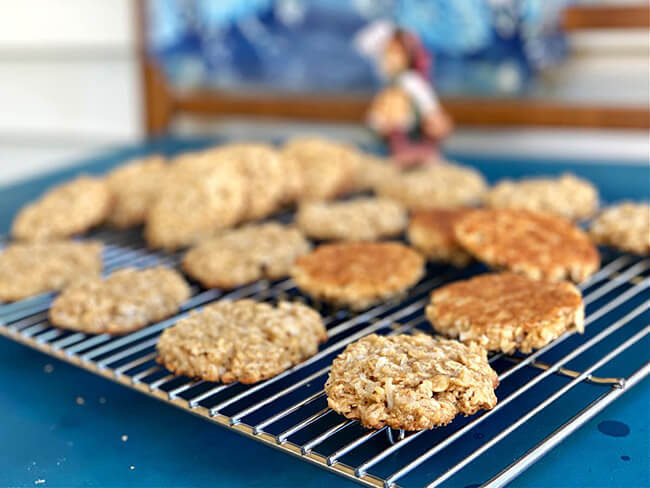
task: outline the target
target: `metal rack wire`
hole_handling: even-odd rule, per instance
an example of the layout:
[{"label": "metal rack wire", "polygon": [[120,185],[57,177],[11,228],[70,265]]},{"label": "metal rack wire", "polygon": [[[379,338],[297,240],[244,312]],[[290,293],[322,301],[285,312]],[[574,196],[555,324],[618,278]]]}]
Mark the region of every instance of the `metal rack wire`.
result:
[{"label": "metal rack wire", "polygon": [[[178,315],[125,336],[93,335],[56,329],[49,324],[46,314],[54,294],[48,293],[14,303],[0,305],[0,334],[133,388],[319,466],[369,486],[438,486],[463,474],[469,464],[475,465],[488,486],[499,486],[516,476],[603,408],[650,373],[647,357],[650,268],[650,259],[623,255],[610,255],[601,270],[581,285],[587,310],[585,336],[566,333],[548,345],[527,356],[494,354],[489,361],[499,374],[498,403],[493,410],[462,418],[435,430],[404,433],[385,428],[372,432],[328,409],[323,387],[332,360],[348,344],[370,333],[393,334],[420,329],[430,331],[422,312],[432,288],[481,271],[480,264],[462,271],[432,266],[423,280],[401,300],[385,303],[358,314],[321,307],[330,337],[316,355],[277,376],[253,385],[220,384],[174,376],[156,362],[155,344],[161,331],[194,310],[216,299],[252,298],[269,301],[281,299],[306,300],[288,279],[273,283],[259,282],[225,293],[193,287],[193,296],[183,306]],[[125,266],[178,265],[179,255],[147,251],[137,231],[121,233],[101,230],[91,236],[105,242],[104,259],[106,271]],[[527,446],[519,441],[513,454],[494,462],[493,446],[510,442],[513,434],[524,430],[546,415],[552,415],[552,427],[540,436],[527,435]]]}]

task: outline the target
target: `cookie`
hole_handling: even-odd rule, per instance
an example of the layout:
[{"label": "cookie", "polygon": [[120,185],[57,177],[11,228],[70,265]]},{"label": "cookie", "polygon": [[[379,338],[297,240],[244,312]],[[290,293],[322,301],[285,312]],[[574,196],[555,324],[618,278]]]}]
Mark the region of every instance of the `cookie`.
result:
[{"label": "cookie", "polygon": [[38,200],[22,208],[13,221],[11,232],[12,236],[16,239],[28,241],[40,241],[55,240],[82,233],[102,223],[109,213],[111,205],[111,194],[105,181],[95,178],[83,176],[54,188],[50,190]]},{"label": "cookie", "polygon": [[294,158],[300,166],[303,182],[302,198],[312,200],[322,200],[334,198],[350,190],[353,186],[354,178],[357,173],[361,159],[361,155],[355,147],[346,144],[313,137],[301,137],[292,139],[282,148],[283,155]]},{"label": "cookie", "polygon": [[343,243],[322,245],[310,254],[298,258],[292,269],[291,275],[299,288],[316,300],[322,300],[340,306],[346,306],[354,310],[362,310],[378,302],[395,297],[417,283],[424,273],[424,260],[421,255],[404,245],[396,242],[385,242],[381,243]]},{"label": "cookie", "polygon": [[327,339],[326,329],[318,312],[302,304],[281,302],[275,307],[267,303],[245,299],[234,301],[219,301],[191,314],[163,332],[157,345],[159,356],[158,361],[173,373],[215,382],[231,383],[236,381],[246,384],[254,383],[274,376],[310,357],[318,351],[318,345]]},{"label": "cookie", "polygon": [[519,209],[475,210],[457,222],[454,228],[457,240],[463,247],[478,259],[492,267],[522,273],[532,278],[556,281],[567,279],[577,282],[583,281],[600,267],[600,258],[597,250],[584,232],[565,219],[551,215]]},{"label": "cookie", "polygon": [[650,253],[650,204],[637,204],[629,202],[624,203],[606,209],[591,223],[590,234],[596,243],[615,247],[621,250],[643,255]]},{"label": "cookie", "polygon": [[426,315],[436,331],[446,336],[456,338],[465,343],[475,342],[491,351],[499,351],[509,354],[517,350],[527,353],[546,345],[567,331],[573,330],[582,333],[584,329],[584,307],[580,291],[570,282],[552,282],[532,279],[520,274],[505,272],[483,274],[468,280],[455,282],[435,290],[426,309]]},{"label": "cookie", "polygon": [[472,206],[481,202],[487,187],[484,179],[480,173],[472,168],[444,162],[439,162],[432,166],[402,172],[396,177],[384,181],[377,189],[378,195],[401,202],[410,210],[441,208],[451,208],[465,206]]},{"label": "cookie", "polygon": [[[218,231],[232,227],[240,221],[246,204],[245,197],[246,182],[241,174],[232,167],[225,165],[207,165],[203,170],[192,164],[182,170],[178,167],[174,168],[169,178],[148,213],[145,228],[145,236],[149,247],[173,250],[188,246],[213,235]],[[204,160],[200,158],[196,160],[202,165]]]},{"label": "cookie", "polygon": [[458,242],[454,234],[454,225],[461,218],[469,213],[473,209],[461,208],[451,209],[437,208],[439,209],[421,210],[412,215],[408,225],[407,234],[410,243],[430,260],[436,262],[443,262],[450,263],[457,267],[463,267],[469,264],[472,258],[470,254],[466,252]]},{"label": "cookie", "polygon": [[0,301],[18,301],[44,292],[60,290],[70,282],[87,275],[94,276],[100,274],[102,267],[102,246],[99,242],[89,241],[82,242],[68,241],[57,241],[53,242],[17,243],[8,245],[0,254]]},{"label": "cookie", "polygon": [[106,222],[113,227],[123,229],[140,225],[144,223],[149,209],[164,186],[164,179],[167,173],[168,166],[162,156],[156,155],[131,161],[113,170],[107,175],[106,180],[113,202],[112,207]]},{"label": "cookie", "polygon": [[402,205],[391,200],[380,198],[357,198],[357,199],[338,202],[305,202],[300,206],[295,218],[296,225],[309,237],[321,240],[357,241],[372,241],[401,234],[407,223],[407,213]]},{"label": "cookie", "polygon": [[375,191],[386,182],[399,177],[400,171],[389,158],[383,158],[369,154],[363,154],[360,163],[354,182],[354,189],[357,191]]},{"label": "cookie", "polygon": [[78,280],[67,286],[54,301],[49,311],[49,319],[53,325],[64,328],[94,334],[125,334],[166,318],[177,313],[181,304],[190,297],[190,290],[188,285],[179,273],[171,269],[159,267],[140,270],[131,268],[120,269],[105,278],[89,277]]},{"label": "cookie", "polygon": [[285,152],[278,152],[278,153],[283,171],[284,189],[281,201],[282,205],[290,205],[300,201],[303,197],[305,184],[301,166],[298,159]]},{"label": "cookie", "polygon": [[486,206],[494,208],[520,208],[534,211],[551,213],[572,220],[578,220],[587,218],[594,214],[598,208],[599,197],[597,189],[589,182],[568,173],[556,179],[548,178],[526,179],[515,182],[508,180],[500,182],[487,192],[485,199]]},{"label": "cookie", "polygon": [[309,252],[312,246],[298,230],[275,223],[268,223],[259,225],[249,225],[204,241],[187,252],[182,261],[183,271],[201,283],[204,287],[230,289],[265,278],[273,280],[287,277],[296,258]]},{"label": "cookie", "polygon": [[260,219],[268,216],[276,211],[285,197],[284,166],[278,153],[273,147],[265,144],[249,143],[238,143],[223,145],[205,152],[205,157],[213,159],[218,164],[233,165],[236,170],[240,172],[246,183],[246,202],[243,220],[247,221]]},{"label": "cookie", "polygon": [[358,420],[367,429],[377,429],[388,426],[394,429],[415,430],[429,429],[448,424],[457,414],[471,415],[482,409],[491,409],[498,403],[494,391],[498,384],[497,374],[488,364],[486,350],[475,344],[465,345],[456,341],[432,337],[426,334],[386,336],[371,334],[351,344],[334,360],[325,388],[329,407],[348,418]]}]

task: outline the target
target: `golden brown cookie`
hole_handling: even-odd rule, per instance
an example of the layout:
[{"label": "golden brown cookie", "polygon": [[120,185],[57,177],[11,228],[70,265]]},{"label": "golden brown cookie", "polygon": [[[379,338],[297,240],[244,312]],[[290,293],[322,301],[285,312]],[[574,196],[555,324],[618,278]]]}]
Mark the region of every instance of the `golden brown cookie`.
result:
[{"label": "golden brown cookie", "polygon": [[38,200],[27,205],[21,209],[14,219],[11,231],[12,235],[15,239],[30,241],[43,241],[59,239],[82,233],[102,223],[110,212],[111,196],[105,181],[85,176],[81,176],[71,181],[55,187],[51,189]]},{"label": "golden brown cookie", "polygon": [[435,338],[425,334],[386,336],[372,334],[351,344],[334,360],[325,388],[330,408],[350,419],[359,420],[364,427],[375,430],[388,425],[392,429],[420,430],[448,424],[457,414],[471,415],[482,409],[491,409],[498,403],[494,391],[498,384],[497,374],[488,364],[486,350],[475,344],[465,345],[453,340]]},{"label": "golden brown cookie", "polygon": [[208,169],[197,169],[193,164],[181,171],[177,166],[174,171],[148,213],[145,229],[145,237],[150,247],[172,250],[188,246],[213,235],[217,232],[231,227],[240,221],[246,204],[245,195],[246,182],[238,171],[227,165],[207,165]]},{"label": "golden brown cookie", "polygon": [[379,195],[401,202],[411,210],[441,208],[451,208],[465,206],[472,206],[481,202],[487,187],[484,179],[480,173],[472,168],[444,162],[439,162],[432,166],[401,172],[397,177],[386,180],[377,189]]},{"label": "golden brown cookie", "polygon": [[318,345],[327,339],[326,330],[318,312],[302,304],[281,302],[276,306],[247,299],[233,301],[218,301],[178,322],[173,326],[163,331],[157,346],[159,357],[158,361],[175,374],[200,378],[207,381],[230,383],[237,381],[248,384],[272,377],[310,357],[318,351]]},{"label": "golden brown cookie", "polygon": [[141,270],[126,268],[115,271],[106,278],[94,277],[80,279],[67,286],[54,301],[49,311],[49,319],[52,324],[67,329],[76,330],[94,334],[104,333],[115,334],[125,334],[166,318],[178,312],[180,305],[190,297],[190,290],[188,285],[178,272],[164,267],[156,267]]},{"label": "golden brown cookie", "polygon": [[129,162],[116,168],[107,175],[106,181],[113,200],[112,207],[106,223],[116,228],[123,229],[143,224],[150,208],[164,185],[168,167],[163,156],[155,155]]},{"label": "golden brown cookie", "polygon": [[315,299],[330,302],[336,305],[347,306],[354,310],[364,309],[376,303],[396,296],[417,283],[424,273],[424,260],[421,255],[404,245],[396,242],[385,242],[381,243],[343,243],[322,245],[310,254],[298,258],[290,274],[300,289]]},{"label": "golden brown cookie", "polygon": [[268,223],[259,225],[249,225],[206,240],[188,251],[183,259],[182,265],[184,272],[200,282],[204,287],[230,289],[265,278],[273,280],[287,277],[296,258],[311,251],[311,245],[298,230],[275,223]]},{"label": "golden brown cookie", "polygon": [[599,197],[597,189],[589,182],[568,173],[556,179],[548,178],[524,179],[516,182],[508,180],[502,181],[489,190],[485,197],[486,206],[494,208],[520,208],[534,211],[551,213],[572,220],[578,220],[587,218],[594,214],[598,208]]},{"label": "golden brown cookie", "polygon": [[567,331],[573,330],[582,333],[584,329],[584,307],[580,291],[572,284],[565,281],[558,283],[532,279],[520,274],[506,272],[484,274],[468,280],[455,282],[435,290],[431,296],[431,301],[426,310],[426,315],[436,331],[444,335],[458,339],[465,343],[476,342],[490,351],[499,351],[510,354],[516,350],[526,353],[544,346]]},{"label": "golden brown cookie", "polygon": [[429,259],[438,262],[447,262],[459,267],[465,267],[472,259],[470,254],[466,252],[458,242],[454,234],[454,225],[461,218],[473,210],[466,208],[447,209],[439,208],[435,209],[417,211],[412,215],[408,225],[407,233],[409,242]]},{"label": "golden brown cookie", "polygon": [[86,275],[95,276],[101,272],[102,266],[102,244],[94,241],[77,242],[73,241],[54,241],[52,242],[18,243],[8,245],[0,254],[0,301],[18,301],[45,292],[59,290],[69,283]]},{"label": "golden brown cookie", "polygon": [[532,278],[558,281],[569,279],[575,282],[583,281],[600,267],[600,258],[597,250],[584,232],[565,219],[551,215],[516,209],[495,209],[491,210],[475,210],[455,224],[455,236],[463,247],[478,259],[492,267],[522,273]]},{"label": "golden brown cookie", "polygon": [[621,250],[643,255],[650,253],[650,204],[637,204],[629,202],[624,203],[606,209],[591,223],[590,234],[596,243],[615,247]]},{"label": "golden brown cookie", "polygon": [[400,204],[391,200],[380,198],[356,198],[358,199],[335,202],[305,202],[300,206],[295,218],[297,226],[309,237],[322,240],[359,241],[372,241],[384,238],[399,236],[407,225],[407,213],[404,207]]},{"label": "golden brown cookie", "polygon": [[361,159],[360,152],[354,147],[350,145],[314,137],[302,137],[291,139],[282,149],[283,155],[294,158],[300,166],[303,180],[302,198],[310,200],[321,200],[333,198],[352,189]]}]

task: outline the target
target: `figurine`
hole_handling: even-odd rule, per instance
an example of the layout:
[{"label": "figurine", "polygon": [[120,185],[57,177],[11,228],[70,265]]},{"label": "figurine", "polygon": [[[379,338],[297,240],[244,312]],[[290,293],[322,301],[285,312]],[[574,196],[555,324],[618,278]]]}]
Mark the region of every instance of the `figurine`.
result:
[{"label": "figurine", "polygon": [[367,124],[385,141],[394,160],[402,167],[433,163],[439,158],[439,142],[451,133],[453,126],[452,122],[441,106],[430,82],[429,73],[431,62],[430,55],[417,38],[411,33],[395,27],[390,21],[379,20],[370,24],[359,32],[354,41],[357,48],[362,54],[375,60],[380,71],[389,83],[373,99],[367,114]]}]

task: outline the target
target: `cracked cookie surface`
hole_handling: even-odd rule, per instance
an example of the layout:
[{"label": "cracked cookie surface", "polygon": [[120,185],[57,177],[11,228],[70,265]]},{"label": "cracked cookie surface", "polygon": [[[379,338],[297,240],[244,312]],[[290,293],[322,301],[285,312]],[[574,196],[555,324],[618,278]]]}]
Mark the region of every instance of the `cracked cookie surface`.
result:
[{"label": "cracked cookie surface", "polygon": [[290,274],[300,289],[315,299],[332,303],[339,306],[347,306],[354,310],[362,310],[374,304],[397,296],[418,282],[424,273],[424,259],[419,253],[400,243],[394,242],[383,242],[379,243],[341,243],[321,245],[311,253],[297,259]]},{"label": "cracked cookie surface", "polygon": [[476,210],[459,220],[454,226],[455,236],[462,246],[479,260],[494,268],[515,271],[536,279],[545,279],[553,281],[568,279],[577,282],[583,281],[595,272],[600,266],[600,258],[597,250],[585,233],[569,221],[557,216],[520,209],[490,209],[488,210]]},{"label": "cracked cookie surface", "polygon": [[432,293],[430,303],[426,309],[426,315],[436,331],[449,337],[457,338],[463,342],[475,342],[489,350],[511,353],[517,350],[526,353],[544,346],[567,331],[573,330],[582,333],[584,329],[584,307],[580,291],[572,284],[566,281],[557,283],[532,279],[516,273],[488,273],[463,281],[459,281],[443,286]]}]

